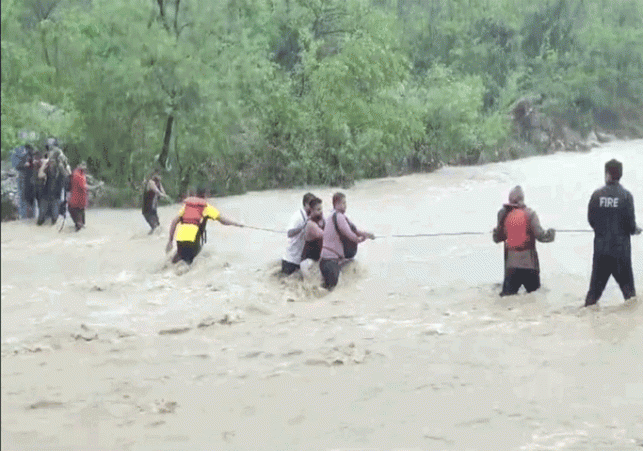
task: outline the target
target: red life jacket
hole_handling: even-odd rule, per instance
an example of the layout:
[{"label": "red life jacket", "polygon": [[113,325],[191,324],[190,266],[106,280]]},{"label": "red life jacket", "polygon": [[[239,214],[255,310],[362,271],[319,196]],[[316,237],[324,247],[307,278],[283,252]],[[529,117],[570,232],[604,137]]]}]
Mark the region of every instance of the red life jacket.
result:
[{"label": "red life jacket", "polygon": [[516,250],[527,250],[531,241],[529,230],[529,219],[526,210],[523,208],[513,208],[507,215],[504,222],[507,237],[506,244],[509,249]]},{"label": "red life jacket", "polygon": [[206,200],[201,198],[195,197],[190,197],[185,200],[185,208],[183,216],[181,218],[181,223],[193,224],[198,226],[201,224],[203,216],[203,211],[207,205]]}]

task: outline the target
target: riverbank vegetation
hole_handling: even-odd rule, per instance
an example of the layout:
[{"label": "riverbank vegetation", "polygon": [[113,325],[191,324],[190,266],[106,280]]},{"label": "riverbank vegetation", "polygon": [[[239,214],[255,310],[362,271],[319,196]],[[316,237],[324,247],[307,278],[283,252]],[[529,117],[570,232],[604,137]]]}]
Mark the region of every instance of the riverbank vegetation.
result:
[{"label": "riverbank vegetation", "polygon": [[118,187],[136,189],[155,164],[165,168],[165,186],[174,196],[197,184],[207,183],[214,194],[240,193],[246,190],[319,184],[346,185],[357,179],[433,169],[443,163],[493,161],[511,155],[517,136],[512,112],[518,100],[526,98],[548,118],[538,127],[551,131],[544,140],[533,140],[536,153],[550,150],[558,128],[569,127],[584,136],[594,129],[616,130],[628,136],[643,136],[643,6],[636,0],[32,0],[2,0],[2,157],[19,144],[18,131],[27,129],[61,138],[71,162],[86,159],[92,173]]}]

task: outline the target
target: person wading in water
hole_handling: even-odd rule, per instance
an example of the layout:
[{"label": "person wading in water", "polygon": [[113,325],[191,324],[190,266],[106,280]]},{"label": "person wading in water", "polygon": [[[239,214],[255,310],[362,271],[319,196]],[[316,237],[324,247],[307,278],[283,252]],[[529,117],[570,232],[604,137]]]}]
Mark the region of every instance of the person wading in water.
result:
[{"label": "person wading in water", "polygon": [[334,194],[332,200],[334,209],[326,219],[326,227],[324,228],[323,243],[320,262],[320,269],[323,279],[323,287],[331,291],[337,285],[341,268],[355,257],[358,244],[368,239],[373,239],[376,237],[371,233],[359,230],[346,216],[347,203],[345,195],[339,192]]},{"label": "person wading in water", "polygon": [[160,170],[156,169],[144,186],[142,212],[145,219],[151,227],[149,234],[152,234],[156,228],[160,225],[160,223],[157,211],[159,197],[163,197],[169,200],[171,199],[166,193],[161,183]]},{"label": "person wading in water", "polygon": [[495,243],[504,242],[505,271],[503,285],[500,296],[515,295],[523,284],[528,293],[540,289],[540,270],[538,256],[536,249],[536,240],[544,243],[553,242],[555,238],[555,229],[542,230],[537,214],[531,209],[526,207],[524,201],[524,192],[520,186],[516,186],[510,191],[508,204],[504,204],[498,214],[498,225],[493,231],[493,239]]},{"label": "person wading in water", "polygon": [[176,237],[177,251],[172,260],[172,264],[182,260],[190,264],[200,251],[205,239],[205,228],[208,219],[219,221],[222,225],[229,225],[239,227],[243,227],[243,225],[222,216],[217,209],[206,202],[206,190],[202,188],[198,188],[196,197],[188,197],[185,201],[177,216],[173,220],[170,227],[169,236],[169,240],[166,247],[166,252],[171,252],[173,245],[173,241]]},{"label": "person wading in water", "polygon": [[636,296],[632,265],[630,236],[641,234],[641,228],[636,225],[633,197],[631,193],[620,185],[623,168],[622,163],[613,159],[605,163],[605,186],[597,190],[592,194],[588,207],[588,221],[595,233],[592,270],[589,289],[585,301],[585,307],[596,304],[600,298],[609,279],[613,275],[621,290],[625,300]]}]

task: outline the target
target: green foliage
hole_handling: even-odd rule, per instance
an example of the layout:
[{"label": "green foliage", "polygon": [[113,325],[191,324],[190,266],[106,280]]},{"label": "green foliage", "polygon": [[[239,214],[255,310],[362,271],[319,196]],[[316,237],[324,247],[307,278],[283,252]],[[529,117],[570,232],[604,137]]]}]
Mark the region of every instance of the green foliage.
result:
[{"label": "green foliage", "polygon": [[642,135],[643,87],[643,7],[638,0],[494,0],[272,0],[268,2],[249,0],[50,0],[44,1],[4,0],[2,6],[2,158],[20,143],[19,131],[35,130],[41,138],[52,134],[65,142],[72,162],[85,158],[94,174],[125,191],[114,194],[113,205],[123,205],[154,167],[163,165],[165,188],[176,197],[195,185],[206,184],[217,194],[308,184],[348,185],[358,178],[380,176],[407,170],[430,170],[445,162],[477,162],[507,147],[511,134],[509,114],[515,102],[524,97],[542,98],[541,109],[552,118],[585,133],[596,127],[620,129],[631,135]]}]

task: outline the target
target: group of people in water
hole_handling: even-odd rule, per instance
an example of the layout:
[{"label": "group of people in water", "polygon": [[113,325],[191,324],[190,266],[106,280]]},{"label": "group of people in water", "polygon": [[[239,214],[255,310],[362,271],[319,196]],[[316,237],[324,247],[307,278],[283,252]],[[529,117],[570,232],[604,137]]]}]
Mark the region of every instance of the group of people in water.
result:
[{"label": "group of people in water", "polygon": [[[610,277],[614,277],[626,300],[636,296],[632,264],[630,236],[641,234],[641,228],[636,225],[633,195],[620,184],[623,171],[622,163],[613,159],[605,163],[605,185],[592,194],[588,208],[588,221],[595,233],[592,272],[584,306],[591,306],[598,302]],[[359,244],[368,239],[375,239],[375,235],[356,226],[346,215],[347,203],[345,194],[338,192],[332,196],[332,211],[324,218],[322,199],[309,192],[303,196],[302,207],[291,216],[286,232],[288,243],[281,262],[281,273],[287,277],[300,269],[305,260],[318,262],[323,281],[322,286],[330,291],[337,285],[342,268],[355,258]],[[17,148],[12,155],[12,162],[18,173],[19,214],[21,218],[33,218],[37,207],[38,213],[37,224],[42,225],[48,217],[54,223],[67,207],[77,231],[84,227],[87,198],[86,162],[81,162],[72,173],[67,159],[54,138],[45,141],[45,152],[41,153],[28,144]],[[540,270],[536,241],[547,243],[555,241],[555,229],[543,229],[536,212],[526,206],[523,189],[517,185],[510,191],[508,201],[500,209],[492,236],[494,243],[504,243],[504,278],[500,296],[515,295],[523,285],[528,293],[540,289]],[[166,252],[170,252],[176,241],[176,252],[172,259],[173,264],[181,260],[191,264],[205,242],[207,220],[215,220],[224,225],[244,227],[241,223],[226,217],[206,201],[207,191],[201,188],[196,191],[196,195],[186,198],[178,214],[171,222]],[[153,233],[160,225],[157,210],[160,197],[169,198],[161,183],[160,170],[156,170],[143,184],[143,215]]]},{"label": "group of people in water", "polygon": [[[620,183],[624,166],[618,160],[610,160],[605,165],[605,185],[592,194],[588,209],[588,220],[595,233],[593,263],[589,289],[585,301],[585,307],[598,303],[610,276],[614,276],[626,300],[635,296],[630,237],[641,233],[641,228],[636,225],[633,196]],[[288,242],[281,264],[281,274],[288,276],[299,270],[304,260],[318,261],[324,288],[331,290],[337,285],[341,269],[356,256],[358,245],[368,239],[375,239],[374,235],[355,226],[346,215],[347,203],[345,194],[338,192],[332,196],[333,209],[327,217],[323,217],[321,199],[309,192],[303,196],[302,206],[291,218],[286,231]],[[546,243],[555,241],[555,229],[543,230],[536,212],[526,206],[524,191],[519,185],[510,190],[508,202],[501,207],[492,236],[494,243],[504,243],[504,278],[500,296],[515,295],[523,285],[528,293],[540,289],[540,267],[535,241]],[[205,224],[208,219],[217,220],[223,224],[244,227],[239,223],[224,217],[205,200],[206,192],[200,189],[196,197],[187,198],[177,217],[172,221],[167,248],[169,253],[175,238],[178,248],[172,262],[183,260],[190,264],[205,240]]]},{"label": "group of people in water", "polygon": [[85,173],[87,166],[83,160],[72,172],[67,158],[59,146],[56,138],[48,138],[44,144],[44,151],[38,150],[30,142],[13,150],[11,161],[18,174],[18,213],[20,218],[34,218],[37,212],[37,225],[43,225],[48,218],[52,224],[56,223],[59,216],[64,215],[68,212],[73,221],[77,231],[85,226],[85,209],[87,205],[87,191],[88,187]]},{"label": "group of people in water", "polygon": [[[614,159],[605,163],[605,185],[592,194],[588,207],[588,221],[595,233],[593,260],[589,289],[585,301],[585,306],[595,305],[600,298],[610,277],[613,276],[620,288],[625,300],[636,297],[631,254],[631,235],[641,234],[641,228],[636,225],[633,195],[620,184],[623,171],[622,163]],[[508,201],[498,213],[498,222],[493,231],[493,240],[497,243],[504,242],[505,270],[501,296],[516,294],[522,285],[528,293],[540,288],[540,270],[538,256],[536,249],[536,241],[547,243],[555,241],[555,229],[542,230],[537,214],[531,209],[525,206],[523,189],[518,186],[511,190]]]},{"label": "group of people in water", "polygon": [[285,254],[282,260],[282,270],[283,275],[289,275],[300,269],[302,261],[309,259],[318,261],[323,280],[323,286],[330,290],[337,285],[341,267],[354,258],[356,254],[358,245],[367,239],[375,239],[374,235],[355,226],[346,215],[347,203],[346,196],[340,192],[336,192],[332,198],[333,209],[327,218],[323,218],[322,207],[322,200],[311,193],[306,193],[303,198],[303,208],[293,214],[287,229],[288,243]]},{"label": "group of people in water", "polygon": [[[620,183],[624,165],[616,160],[610,160],[605,165],[605,185],[593,193],[589,203],[588,220],[594,231],[594,253],[590,285],[585,301],[586,306],[597,304],[610,277],[614,276],[626,300],[635,296],[630,236],[641,234],[641,228],[636,225],[633,196]],[[310,192],[304,195],[301,208],[291,216],[286,233],[288,242],[281,264],[281,273],[287,276],[299,270],[304,260],[318,261],[323,280],[322,286],[331,291],[337,284],[342,267],[354,258],[359,244],[376,236],[358,228],[346,216],[346,196],[339,191],[332,197],[333,209],[325,219],[322,212],[322,200]],[[540,266],[535,242],[552,243],[556,237],[555,229],[543,229],[536,213],[525,205],[525,194],[519,185],[510,191],[508,202],[498,211],[498,222],[492,233],[493,242],[504,243],[504,278],[500,296],[515,295],[523,285],[528,293],[540,289]],[[195,197],[189,197],[171,224],[167,251],[172,250],[172,242],[176,239],[177,251],[172,261],[184,260],[189,264],[198,253],[205,238],[205,224],[208,219],[216,220],[225,225],[244,226],[239,223],[224,217],[212,206],[205,201],[206,191],[200,190]]]}]

